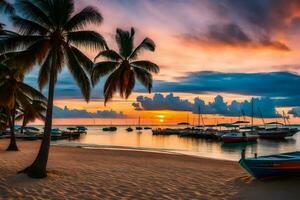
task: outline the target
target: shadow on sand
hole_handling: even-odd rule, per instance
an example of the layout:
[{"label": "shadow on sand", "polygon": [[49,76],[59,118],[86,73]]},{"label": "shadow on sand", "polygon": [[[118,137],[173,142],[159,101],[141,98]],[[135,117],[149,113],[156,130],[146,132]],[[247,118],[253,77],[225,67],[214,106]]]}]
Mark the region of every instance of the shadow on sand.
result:
[{"label": "shadow on sand", "polygon": [[253,178],[247,175],[234,179],[234,184],[238,191],[239,191],[237,195],[232,199],[251,200],[266,200],[270,199],[275,200],[299,200],[300,181],[300,177],[285,177],[261,181]]}]

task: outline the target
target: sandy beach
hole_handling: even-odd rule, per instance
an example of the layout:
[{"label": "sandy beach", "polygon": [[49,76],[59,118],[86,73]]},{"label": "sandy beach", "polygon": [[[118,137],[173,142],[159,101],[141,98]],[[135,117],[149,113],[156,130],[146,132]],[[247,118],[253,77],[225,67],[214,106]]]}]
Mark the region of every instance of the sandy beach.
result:
[{"label": "sandy beach", "polygon": [[39,141],[17,141],[21,151],[17,152],[8,152],[4,151],[9,140],[0,140],[0,199],[7,199],[127,199],[223,199],[284,199],[295,199],[298,191],[300,180],[279,180],[263,182],[252,179],[236,162],[209,159],[180,155],[174,155],[136,151],[86,149],[73,147],[64,147],[52,146],[49,162],[49,176],[45,179],[39,180],[31,179],[22,174],[16,175],[17,171],[27,166],[35,156],[39,145]]}]

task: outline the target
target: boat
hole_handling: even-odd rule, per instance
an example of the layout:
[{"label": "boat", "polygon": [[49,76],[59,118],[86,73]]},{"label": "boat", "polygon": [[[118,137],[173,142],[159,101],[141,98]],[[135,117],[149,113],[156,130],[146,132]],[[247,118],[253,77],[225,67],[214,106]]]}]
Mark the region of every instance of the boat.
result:
[{"label": "boat", "polygon": [[[292,137],[294,135],[298,132],[298,129],[290,128],[286,127],[285,128],[283,124],[276,122],[273,122],[265,124],[265,128],[257,131],[257,135],[258,134],[260,138],[265,139],[284,139],[288,137]],[[271,128],[268,126],[274,126],[275,124],[275,127],[271,127]]]},{"label": "boat", "polygon": [[130,127],[129,127],[125,130],[128,132],[132,132],[134,130]]},{"label": "boat", "polygon": [[254,177],[258,179],[267,179],[276,177],[289,176],[300,176],[300,151],[272,155],[266,156],[259,156],[258,158],[256,154],[255,157],[251,158],[245,158],[245,150],[243,150],[242,153],[242,157],[239,162],[240,165]]},{"label": "boat", "polygon": [[152,131],[153,135],[178,135],[182,133],[184,129],[174,128],[166,128],[164,129],[160,128],[156,128],[158,129],[153,129]]},{"label": "boat", "polygon": [[51,130],[51,139],[54,140],[64,139],[62,134],[64,133],[58,128],[54,128],[52,129]]},{"label": "boat", "polygon": [[68,127],[67,130],[69,131],[63,131],[62,133],[62,137],[68,138],[71,139],[76,139],[80,138],[81,133],[84,133],[80,131],[79,130],[77,127]]},{"label": "boat", "polygon": [[112,126],[110,127],[104,127],[102,130],[106,132],[112,132],[117,131],[117,127]]},{"label": "boat", "polygon": [[250,135],[246,133],[234,132],[230,132],[232,133],[228,133],[221,136],[221,140],[225,143],[229,143],[246,142],[256,142],[258,138],[258,136],[254,135]]},{"label": "boat", "polygon": [[144,130],[151,130],[153,128],[149,127],[144,127]]},{"label": "boat", "polygon": [[80,133],[87,133],[87,129],[88,130],[85,126],[76,126],[77,131]]},{"label": "boat", "polygon": [[34,127],[24,127],[23,130],[23,134],[22,136],[18,136],[21,138],[25,140],[37,140],[42,138],[42,135],[39,129]]}]

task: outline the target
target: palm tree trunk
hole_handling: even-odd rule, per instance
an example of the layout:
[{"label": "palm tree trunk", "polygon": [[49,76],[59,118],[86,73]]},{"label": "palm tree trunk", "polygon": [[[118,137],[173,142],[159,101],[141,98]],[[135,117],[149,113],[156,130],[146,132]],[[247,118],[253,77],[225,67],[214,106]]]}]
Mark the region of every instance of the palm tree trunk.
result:
[{"label": "palm tree trunk", "polygon": [[50,77],[48,95],[47,109],[46,113],[45,126],[43,138],[40,147],[39,152],[34,162],[28,167],[20,172],[21,173],[26,173],[29,177],[36,178],[42,178],[47,177],[47,165],[50,147],[51,134],[52,124],[52,117],[53,103],[54,93],[55,79],[55,75],[53,67],[51,67],[50,72]]},{"label": "palm tree trunk", "polygon": [[11,132],[10,143],[7,149],[5,150],[10,151],[18,151],[18,148],[16,143],[15,128],[15,120],[16,106],[16,102],[12,111],[9,117],[9,123]]}]

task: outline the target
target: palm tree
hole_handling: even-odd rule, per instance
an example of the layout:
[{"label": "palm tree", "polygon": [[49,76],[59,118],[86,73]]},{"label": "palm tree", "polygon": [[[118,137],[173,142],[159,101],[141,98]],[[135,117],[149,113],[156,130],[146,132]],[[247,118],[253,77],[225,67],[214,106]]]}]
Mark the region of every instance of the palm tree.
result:
[{"label": "palm tree", "polygon": [[15,129],[15,121],[16,117],[17,107],[23,107],[25,108],[30,106],[31,99],[36,99],[45,100],[45,97],[38,91],[26,84],[22,82],[23,76],[15,69],[9,68],[1,63],[0,66],[0,102],[0,106],[2,106],[6,109],[6,113],[8,113],[8,121],[10,128],[11,134],[11,138],[10,143],[7,149],[9,151],[18,151],[18,148],[16,144]]},{"label": "palm tree", "polygon": [[94,86],[98,82],[100,78],[108,74],[109,75],[104,86],[105,105],[113,96],[118,90],[122,98],[128,98],[132,92],[135,84],[135,79],[137,79],[147,88],[150,94],[152,87],[152,73],[159,73],[159,67],[154,63],[150,61],[146,60],[137,60],[138,55],[144,50],[155,51],[155,44],[150,38],[146,38],[134,49],[134,38],[135,32],[132,27],[130,32],[119,29],[116,30],[116,34],[115,39],[119,48],[119,52],[107,48],[106,50],[102,51],[96,56],[95,60],[100,57],[103,57],[107,59],[107,61],[103,61],[96,63],[93,69],[92,76],[92,82]]},{"label": "palm tree", "polygon": [[18,119],[22,119],[21,134],[23,134],[24,127],[30,122],[32,122],[36,120],[37,119],[43,120],[44,122],[45,118],[46,108],[47,106],[45,101],[37,99],[35,99],[31,101],[29,107],[21,108],[20,109],[20,114],[18,115]]},{"label": "palm tree", "polygon": [[58,74],[66,65],[79,86],[86,101],[90,99],[90,81],[87,73],[91,72],[94,63],[76,47],[93,48],[91,49],[102,48],[106,45],[104,38],[98,33],[94,31],[83,30],[84,26],[91,23],[99,25],[102,21],[102,16],[94,7],[86,7],[78,13],[74,14],[74,0],[21,0],[16,3],[15,8],[22,15],[13,17],[12,19],[20,34],[7,37],[0,44],[0,53],[13,51],[17,49],[24,49],[16,53],[12,63],[16,66],[20,66],[24,72],[29,71],[37,63],[41,65],[38,78],[38,83],[41,90],[48,82],[48,98],[45,125],[44,134],[38,155],[34,162],[22,172],[27,173],[28,176],[35,178],[42,178],[47,176],[46,168],[48,159],[50,144],[52,121],[53,100],[54,96],[54,89]]}]

